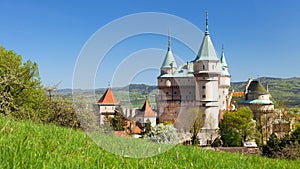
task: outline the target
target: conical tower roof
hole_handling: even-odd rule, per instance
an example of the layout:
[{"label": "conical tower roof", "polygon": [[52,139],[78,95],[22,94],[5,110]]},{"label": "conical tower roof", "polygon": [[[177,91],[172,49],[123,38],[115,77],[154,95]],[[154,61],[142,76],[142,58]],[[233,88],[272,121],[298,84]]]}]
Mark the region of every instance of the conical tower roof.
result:
[{"label": "conical tower roof", "polygon": [[257,80],[253,80],[250,84],[247,90],[248,90],[249,93],[257,93],[264,94],[268,93],[267,91],[261,83],[261,82]]},{"label": "conical tower roof", "polygon": [[208,14],[206,11],[206,28],[205,35],[204,37],[201,45],[197,56],[195,60],[195,61],[202,60],[218,60],[218,56],[216,51],[214,47],[211,39],[210,36],[208,29]]},{"label": "conical tower roof", "polygon": [[222,67],[226,67],[227,68],[228,67],[225,56],[224,52],[224,48],[222,46],[222,52],[220,62]]},{"label": "conical tower roof", "polygon": [[177,66],[171,49],[171,44],[170,35],[168,35],[168,48],[167,53],[164,60],[162,65],[161,68],[177,68]]},{"label": "conical tower roof", "polygon": [[118,102],[116,98],[114,97],[112,92],[110,88],[108,88],[102,97],[98,100],[97,104],[111,104],[115,105],[119,103]]},{"label": "conical tower roof", "polygon": [[221,75],[226,76],[230,76],[230,73],[228,71],[228,67],[225,56],[224,51],[224,47],[222,47],[222,52],[220,61],[221,67]]},{"label": "conical tower roof", "polygon": [[148,99],[147,97],[146,99],[143,106],[139,111],[136,116],[152,117],[156,117],[157,115],[158,114],[154,111],[152,109],[150,106]]}]

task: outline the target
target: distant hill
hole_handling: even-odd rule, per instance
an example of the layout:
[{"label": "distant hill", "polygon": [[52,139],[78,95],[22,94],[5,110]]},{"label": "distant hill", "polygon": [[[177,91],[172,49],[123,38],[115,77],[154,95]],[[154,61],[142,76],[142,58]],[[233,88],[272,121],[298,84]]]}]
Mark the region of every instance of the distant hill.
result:
[{"label": "distant hill", "polygon": [[[266,77],[262,77],[257,79],[265,86],[268,84],[271,95],[273,100],[282,102],[288,107],[300,107],[300,78],[296,77],[292,78],[278,78]],[[155,104],[154,95],[158,94],[157,86],[152,85],[140,84],[131,84],[124,87],[113,88],[114,96],[121,100],[123,105],[129,105],[130,102],[133,107],[138,107],[142,106],[146,96],[149,95],[150,103],[151,101],[154,108]],[[242,82],[232,82],[231,89],[234,89],[236,91],[244,91],[246,83],[246,81]],[[55,92],[59,95],[67,95],[71,94],[72,90],[70,89],[60,89]],[[96,96],[100,98],[102,94],[104,94],[106,88],[100,88],[95,90]],[[82,90],[76,89],[77,92],[87,93],[92,90]],[[127,95],[129,90],[129,94],[130,100],[124,97]]]}]

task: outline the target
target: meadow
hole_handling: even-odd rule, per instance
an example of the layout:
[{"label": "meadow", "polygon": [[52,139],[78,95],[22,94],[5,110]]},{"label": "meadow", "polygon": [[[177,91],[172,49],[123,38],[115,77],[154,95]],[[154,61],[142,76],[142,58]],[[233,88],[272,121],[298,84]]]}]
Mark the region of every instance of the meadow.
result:
[{"label": "meadow", "polygon": [[[198,147],[190,146],[177,145],[164,153],[148,158],[131,158],[119,156],[106,151],[96,144],[84,131],[67,128],[59,127],[52,125],[36,124],[29,121],[15,121],[7,117],[0,116],[0,168],[90,168],[273,168],[278,168],[282,169],[287,168],[299,168],[300,161],[292,161],[276,159],[271,159],[255,155],[247,155],[212,151],[203,149]],[[140,147],[140,152],[144,151],[143,147]]]}]

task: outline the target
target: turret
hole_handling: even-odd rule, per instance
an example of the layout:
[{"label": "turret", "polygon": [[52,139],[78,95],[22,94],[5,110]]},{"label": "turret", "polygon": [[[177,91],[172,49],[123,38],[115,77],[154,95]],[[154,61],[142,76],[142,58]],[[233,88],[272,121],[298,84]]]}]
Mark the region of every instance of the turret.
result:
[{"label": "turret", "polygon": [[168,36],[168,48],[165,58],[161,67],[161,75],[168,74],[172,74],[176,71],[177,67],[173,54],[171,49],[171,45],[170,34]]},{"label": "turret", "polygon": [[222,51],[220,61],[221,70],[220,79],[219,89],[220,103],[220,110],[222,111],[228,109],[229,109],[230,105],[229,103],[230,103],[229,91],[231,80],[231,76],[228,71],[228,66],[225,57],[224,51],[224,47],[222,47]]}]

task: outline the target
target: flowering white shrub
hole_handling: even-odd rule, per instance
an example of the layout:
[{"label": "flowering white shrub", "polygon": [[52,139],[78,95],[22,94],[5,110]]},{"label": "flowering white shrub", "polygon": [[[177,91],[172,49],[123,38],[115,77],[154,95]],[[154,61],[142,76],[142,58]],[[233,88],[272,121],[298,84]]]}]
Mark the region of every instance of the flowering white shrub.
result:
[{"label": "flowering white shrub", "polygon": [[169,124],[165,125],[163,124],[159,124],[157,125],[151,129],[151,130],[148,134],[148,135],[147,139],[154,142],[159,143],[176,144],[180,142],[180,140],[178,136],[177,129],[173,127],[174,126]]}]

